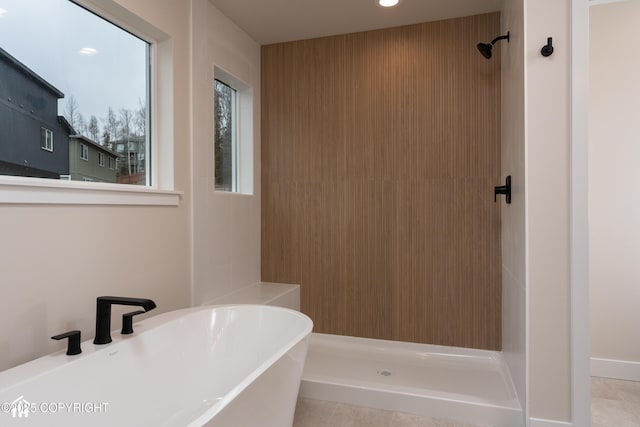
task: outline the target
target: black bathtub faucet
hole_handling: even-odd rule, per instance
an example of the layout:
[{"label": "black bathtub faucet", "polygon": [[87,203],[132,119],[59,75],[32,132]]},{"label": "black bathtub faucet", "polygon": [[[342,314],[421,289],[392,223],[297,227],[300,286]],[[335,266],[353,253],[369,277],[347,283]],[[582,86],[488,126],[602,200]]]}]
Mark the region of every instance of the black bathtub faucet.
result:
[{"label": "black bathtub faucet", "polygon": [[111,296],[102,296],[97,298],[96,321],[96,330],[94,344],[106,344],[112,341],[110,334],[111,312],[111,305],[123,305],[138,306],[143,308],[145,313],[157,307],[156,306],[155,302],[149,299]]}]

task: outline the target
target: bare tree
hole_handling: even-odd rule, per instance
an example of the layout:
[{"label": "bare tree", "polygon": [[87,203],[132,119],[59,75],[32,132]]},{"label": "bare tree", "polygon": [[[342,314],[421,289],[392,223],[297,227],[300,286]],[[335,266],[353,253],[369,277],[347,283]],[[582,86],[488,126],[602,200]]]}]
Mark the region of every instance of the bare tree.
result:
[{"label": "bare tree", "polygon": [[64,116],[73,129],[77,132],[79,131],[75,128],[78,126],[79,107],[77,102],[74,96],[71,94],[67,100],[66,105],[64,111]]},{"label": "bare tree", "polygon": [[77,115],[77,127],[75,127],[76,133],[80,134],[81,135],[86,136],[88,132],[87,131],[87,125],[83,115],[79,112]]},{"label": "bare tree", "polygon": [[142,136],[146,134],[146,127],[147,119],[146,106],[139,98],[139,106],[135,113],[135,119],[134,117],[136,132],[137,136]]},{"label": "bare tree", "polygon": [[131,130],[133,123],[133,113],[127,109],[123,108],[119,110],[120,120],[120,126],[123,142],[126,141],[127,153],[127,161],[128,175],[132,175],[131,152]]},{"label": "bare tree", "polygon": [[233,114],[232,109],[233,103],[234,89],[215,79],[214,87],[215,93],[214,99],[215,131],[214,149],[215,169],[214,175],[215,183],[215,188],[219,190],[232,191],[233,182],[232,173],[233,169],[232,162],[232,126]]},{"label": "bare tree", "polygon": [[113,150],[111,139],[110,135],[107,129],[104,129],[103,136],[102,145],[103,145],[112,150]]},{"label": "bare tree", "polygon": [[[106,137],[103,133],[103,137],[106,144],[110,145],[112,142],[117,140],[119,136],[118,134],[119,130],[119,122],[117,117],[112,107],[109,107],[108,111],[107,116],[104,120],[104,130]],[[110,147],[113,149],[114,147]]]},{"label": "bare tree", "polygon": [[88,133],[91,139],[94,141],[98,142],[100,131],[99,127],[98,120],[93,114],[90,118],[88,125]]}]

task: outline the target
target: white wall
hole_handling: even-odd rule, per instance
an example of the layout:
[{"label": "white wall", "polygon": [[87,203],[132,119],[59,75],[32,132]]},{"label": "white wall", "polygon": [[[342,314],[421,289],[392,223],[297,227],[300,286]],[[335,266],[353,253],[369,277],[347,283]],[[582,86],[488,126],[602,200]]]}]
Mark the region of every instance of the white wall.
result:
[{"label": "white wall", "polygon": [[159,306],[152,314],[189,306],[190,290],[190,240],[189,236],[190,166],[189,10],[181,0],[118,0],[121,4],[170,36],[174,51],[175,65],[173,69],[173,134],[167,136],[174,139],[174,187],[186,194],[178,207],[74,206],[66,205],[0,205],[0,234],[2,241],[0,252],[0,325],[0,370],[65,347],[64,343],[52,341],[50,336],[72,329],[81,329],[84,339],[92,338],[95,330],[95,297],[107,294],[153,298]]},{"label": "white wall", "polygon": [[[569,238],[570,212],[570,164],[571,36],[571,0],[537,0],[525,2],[526,40],[525,44],[526,76],[526,204],[527,250],[528,333],[528,383],[529,417],[540,420],[572,421],[571,403],[570,264]],[[555,53],[547,59],[541,55],[540,48],[547,43],[547,37],[553,37]]]},{"label": "white wall", "polygon": [[503,181],[510,174],[512,178],[512,203],[508,205],[499,199],[502,204],[502,332],[503,354],[507,362],[522,406],[526,404],[526,329],[525,218],[525,157],[524,152],[525,130],[524,124],[525,110],[524,75],[524,15],[523,2],[519,0],[504,0],[502,11],[502,34],[510,33],[510,43],[501,42],[502,61],[501,136],[501,173]]},{"label": "white wall", "polygon": [[[635,0],[592,6],[590,10],[590,101],[589,152],[590,281],[592,357],[613,360],[609,363],[593,363],[595,375],[620,376],[640,381],[640,368],[632,364],[614,361],[640,362],[640,336],[637,329],[640,324],[640,214],[640,79],[640,50],[640,1]],[[616,364],[619,369],[619,375],[615,374]]]},{"label": "white wall", "polygon": [[[193,304],[204,304],[219,296],[260,280],[260,74],[260,46],[206,0],[193,0],[191,17],[193,29],[192,50],[193,112],[193,134],[194,138],[193,171],[194,204],[193,209],[194,256],[194,275]],[[213,192],[213,161],[213,93],[214,65],[222,69],[253,88],[253,128],[254,132],[253,169],[253,195],[248,195]]]}]

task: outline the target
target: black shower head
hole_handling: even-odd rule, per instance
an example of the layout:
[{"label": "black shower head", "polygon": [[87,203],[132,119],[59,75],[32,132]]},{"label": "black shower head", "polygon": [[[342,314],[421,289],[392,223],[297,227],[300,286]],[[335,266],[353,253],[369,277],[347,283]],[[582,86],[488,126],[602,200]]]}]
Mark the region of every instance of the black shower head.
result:
[{"label": "black shower head", "polygon": [[495,43],[500,40],[506,39],[508,43],[510,39],[510,34],[509,32],[505,35],[497,37],[490,42],[492,43],[487,44],[483,43],[479,43],[477,44],[477,48],[482,55],[487,59],[490,59],[492,56],[492,48]]},{"label": "black shower head", "polygon": [[486,59],[490,59],[492,56],[492,49],[493,45],[492,44],[478,43],[477,48],[479,51]]}]

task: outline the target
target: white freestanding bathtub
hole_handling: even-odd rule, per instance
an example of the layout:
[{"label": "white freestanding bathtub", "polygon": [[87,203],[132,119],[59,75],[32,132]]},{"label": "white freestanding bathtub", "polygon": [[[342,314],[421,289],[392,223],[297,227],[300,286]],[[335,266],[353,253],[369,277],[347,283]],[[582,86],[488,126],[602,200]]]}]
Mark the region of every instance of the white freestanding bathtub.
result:
[{"label": "white freestanding bathtub", "polygon": [[133,335],[124,336],[112,331],[113,343],[97,346],[86,340],[82,345],[83,353],[77,356],[66,356],[64,350],[0,373],[0,425],[41,426],[173,426],[276,427],[291,426],[312,323],[308,317],[298,312],[284,308],[258,305],[200,307],[170,312],[136,323]]}]

